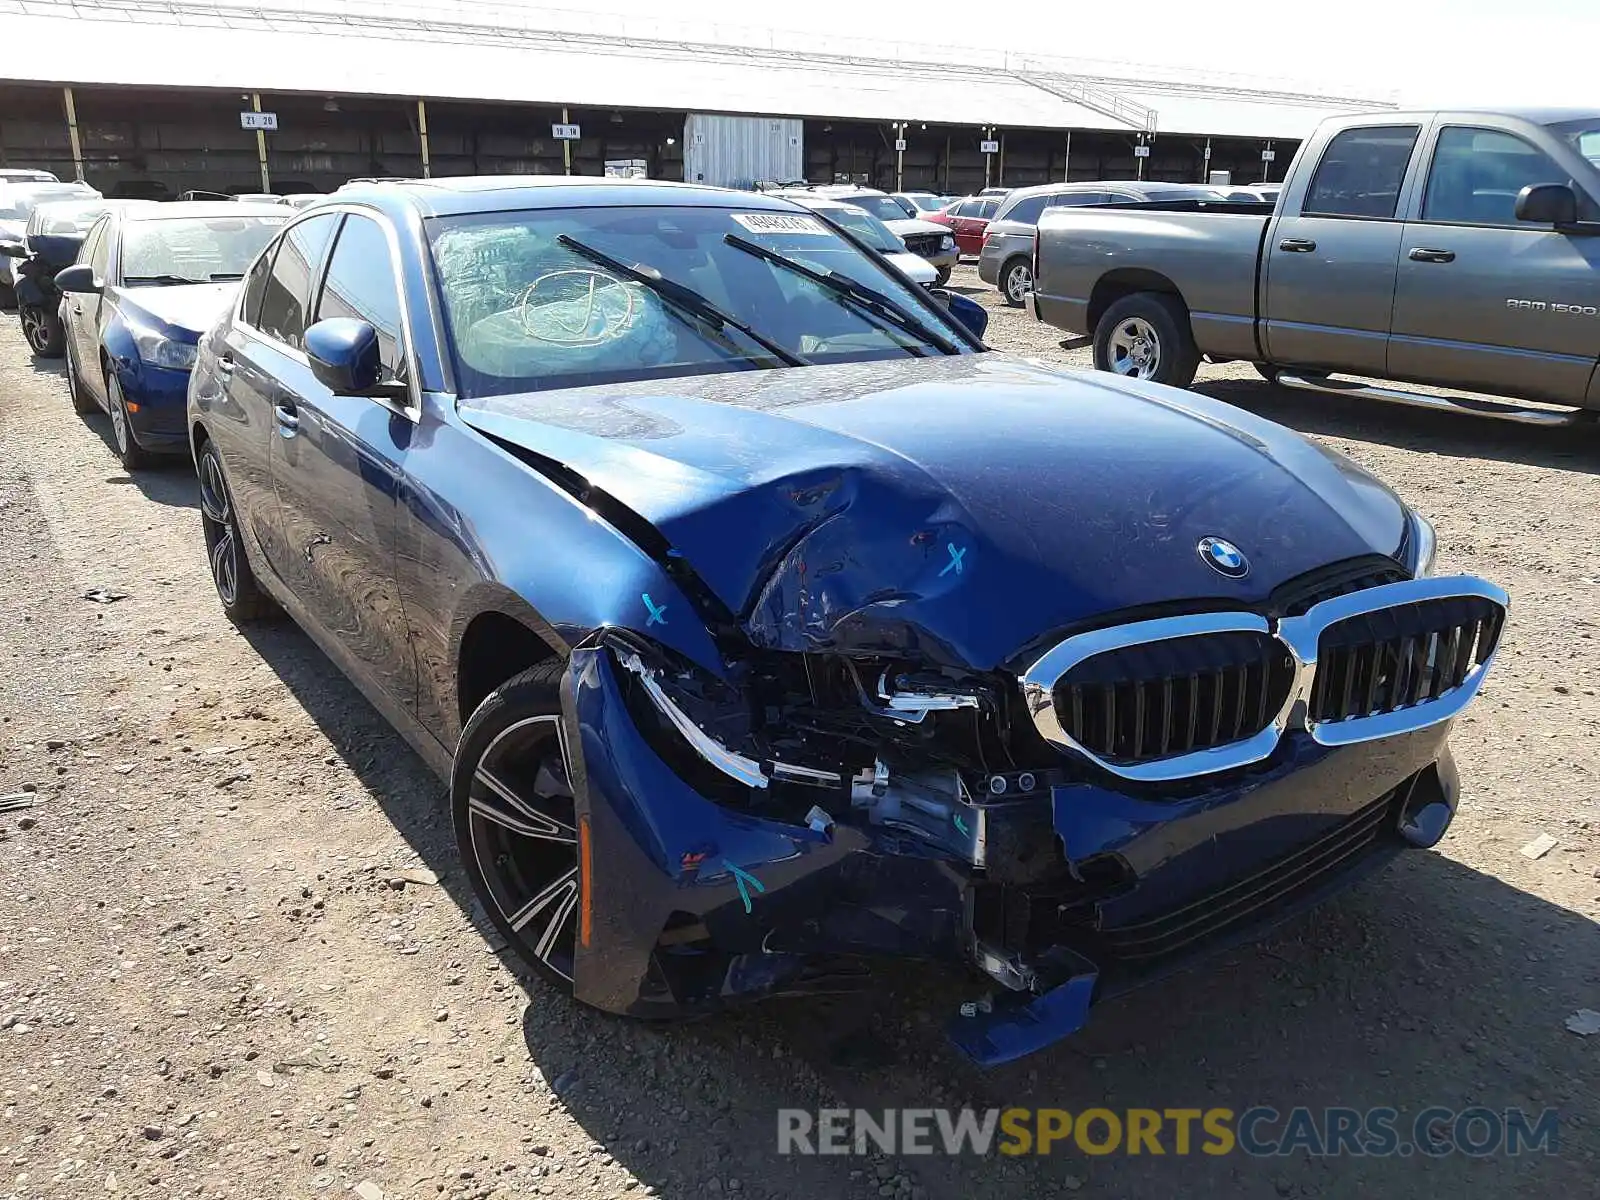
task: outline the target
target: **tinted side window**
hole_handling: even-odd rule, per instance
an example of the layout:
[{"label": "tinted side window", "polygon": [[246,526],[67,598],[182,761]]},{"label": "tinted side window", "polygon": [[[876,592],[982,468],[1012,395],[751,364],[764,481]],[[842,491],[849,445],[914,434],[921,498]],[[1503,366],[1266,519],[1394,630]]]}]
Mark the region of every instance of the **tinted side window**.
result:
[{"label": "tinted side window", "polygon": [[1420,129],[1416,126],[1354,128],[1341,132],[1332,139],[1316,170],[1301,211],[1305,215],[1327,215],[1373,218],[1393,218],[1397,208],[1401,185]]},{"label": "tinted side window", "polygon": [[245,323],[254,326],[258,325],[262,303],[279,243],[275,240],[263,253],[252,268],[244,284],[241,317]]},{"label": "tinted side window", "polygon": [[1051,198],[1051,207],[1069,207],[1099,205],[1111,202],[1116,199],[1107,193],[1093,192],[1073,192],[1060,194]]},{"label": "tinted side window", "polygon": [[329,213],[315,216],[297,224],[283,235],[264,289],[256,325],[263,332],[297,348],[301,348],[313,288],[341,214]]},{"label": "tinted side window", "polygon": [[315,319],[346,317],[368,322],[377,330],[385,379],[405,379],[399,288],[387,238],[376,221],[352,214],[347,219],[334,248]]},{"label": "tinted side window", "polygon": [[1048,196],[1036,195],[1021,199],[999,214],[999,219],[1036,225],[1044,210]]},{"label": "tinted side window", "polygon": [[1422,220],[1516,226],[1515,200],[1522,188],[1533,184],[1569,182],[1568,174],[1554,165],[1545,154],[1519,137],[1495,130],[1451,126],[1440,132],[1429,175],[1422,216]]},{"label": "tinted side window", "polygon": [[953,215],[963,217],[973,217],[979,215],[980,205],[979,201],[973,201],[969,200],[961,203],[953,211]]},{"label": "tinted side window", "polygon": [[981,218],[990,219],[994,217],[998,205],[998,201],[994,199],[979,200],[979,210],[975,215]]}]

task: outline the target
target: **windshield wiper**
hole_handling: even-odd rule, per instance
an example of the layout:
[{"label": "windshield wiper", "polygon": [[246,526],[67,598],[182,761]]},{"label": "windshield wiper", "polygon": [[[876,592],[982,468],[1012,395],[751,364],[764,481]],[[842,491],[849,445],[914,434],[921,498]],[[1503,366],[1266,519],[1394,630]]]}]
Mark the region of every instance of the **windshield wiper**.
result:
[{"label": "windshield wiper", "polygon": [[581,256],[651,290],[672,304],[719,328],[732,328],[788,366],[810,366],[806,359],[788,350],[717,306],[697,291],[663,276],[659,270],[644,263],[627,264],[566,234],[561,234],[557,241]]},{"label": "windshield wiper", "polygon": [[947,356],[961,353],[953,342],[884,295],[837,271],[819,271],[759,244],[730,233],[723,236],[725,243],[804,277],[930,344]]},{"label": "windshield wiper", "polygon": [[213,273],[209,275],[210,282],[227,282],[240,281],[245,277],[241,271],[240,273]]},{"label": "windshield wiper", "polygon": [[132,286],[146,284],[178,286],[203,284],[210,281],[203,279],[196,279],[170,274],[158,274],[141,276],[125,276],[123,281],[125,286]]}]

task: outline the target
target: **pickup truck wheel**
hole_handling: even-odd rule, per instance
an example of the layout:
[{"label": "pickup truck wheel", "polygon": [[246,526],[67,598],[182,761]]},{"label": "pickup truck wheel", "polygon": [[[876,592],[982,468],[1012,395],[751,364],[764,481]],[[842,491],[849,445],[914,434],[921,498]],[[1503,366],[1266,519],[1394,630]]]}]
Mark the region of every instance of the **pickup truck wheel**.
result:
[{"label": "pickup truck wheel", "polygon": [[1276,384],[1278,380],[1278,368],[1270,364],[1256,362],[1252,365],[1261,378],[1270,384]]},{"label": "pickup truck wheel", "polygon": [[1186,311],[1175,298],[1159,293],[1140,293],[1118,300],[1104,313],[1095,330],[1094,357],[1096,368],[1128,377],[1185,388],[1194,381],[1200,360]]},{"label": "pickup truck wheel", "polygon": [[1032,267],[1026,258],[1016,258],[1004,264],[1000,273],[1000,290],[1006,304],[1012,307],[1021,307],[1025,302],[1026,297],[1033,287]]}]

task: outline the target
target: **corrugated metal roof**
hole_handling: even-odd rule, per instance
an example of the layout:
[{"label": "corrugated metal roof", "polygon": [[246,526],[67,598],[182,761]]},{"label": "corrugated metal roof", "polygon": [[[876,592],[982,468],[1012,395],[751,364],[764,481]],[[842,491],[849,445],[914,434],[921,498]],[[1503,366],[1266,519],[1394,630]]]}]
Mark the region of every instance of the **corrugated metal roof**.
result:
[{"label": "corrugated metal roof", "polygon": [[1302,138],[1324,115],[1379,103],[1342,103],[1283,93],[1258,98],[1210,92],[1201,84],[994,68],[995,51],[975,53],[968,62],[900,61],[759,46],[676,42],[530,26],[529,21],[479,6],[350,3],[337,10],[274,8],[268,3],[171,3],[164,0],[0,0],[7,44],[71,47],[59,56],[11,52],[0,58],[0,79],[33,82],[229,88],[248,91],[370,95],[880,120],[905,120],[1018,128],[1139,129],[1280,138]]}]

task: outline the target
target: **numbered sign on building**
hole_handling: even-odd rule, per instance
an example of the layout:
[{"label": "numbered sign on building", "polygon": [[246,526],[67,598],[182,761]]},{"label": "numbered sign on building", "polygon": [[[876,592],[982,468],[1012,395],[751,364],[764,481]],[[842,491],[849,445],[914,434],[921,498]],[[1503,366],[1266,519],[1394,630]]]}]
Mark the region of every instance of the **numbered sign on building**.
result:
[{"label": "numbered sign on building", "polygon": [[985,154],[993,154],[998,153],[1000,148],[998,140],[983,140],[980,144],[980,151]]},{"label": "numbered sign on building", "polygon": [[581,139],[581,130],[578,124],[552,124],[552,135],[555,140],[574,141]]},{"label": "numbered sign on building", "polygon": [[240,115],[241,121],[241,127],[245,130],[275,131],[279,128],[277,113],[271,112],[242,111]]}]

